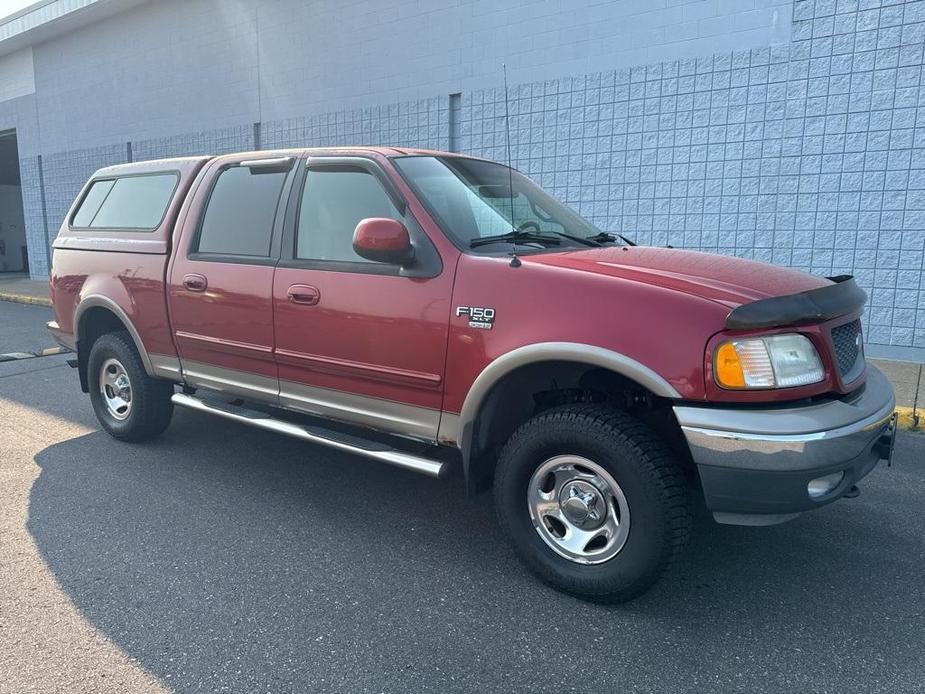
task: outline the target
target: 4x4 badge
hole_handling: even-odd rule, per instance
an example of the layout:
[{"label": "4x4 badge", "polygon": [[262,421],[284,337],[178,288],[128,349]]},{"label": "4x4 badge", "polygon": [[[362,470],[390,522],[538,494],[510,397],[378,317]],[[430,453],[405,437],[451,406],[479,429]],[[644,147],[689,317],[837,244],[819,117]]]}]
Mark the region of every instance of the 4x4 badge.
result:
[{"label": "4x4 badge", "polygon": [[460,306],[456,308],[456,317],[468,316],[469,320],[469,327],[480,329],[492,329],[495,316],[495,309],[487,307],[478,307]]}]

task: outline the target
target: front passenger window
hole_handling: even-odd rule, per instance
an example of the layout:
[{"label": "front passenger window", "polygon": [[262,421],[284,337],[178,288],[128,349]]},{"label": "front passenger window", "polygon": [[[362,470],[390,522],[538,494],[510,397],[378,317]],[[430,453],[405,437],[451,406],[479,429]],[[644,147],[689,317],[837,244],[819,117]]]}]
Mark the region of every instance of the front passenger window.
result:
[{"label": "front passenger window", "polygon": [[308,169],[301,202],[296,241],[296,259],[308,260],[354,262],[370,263],[353,251],[352,245],[353,235],[357,225],[362,219],[374,217],[402,220],[402,216],[375,175],[360,167],[339,166]]}]

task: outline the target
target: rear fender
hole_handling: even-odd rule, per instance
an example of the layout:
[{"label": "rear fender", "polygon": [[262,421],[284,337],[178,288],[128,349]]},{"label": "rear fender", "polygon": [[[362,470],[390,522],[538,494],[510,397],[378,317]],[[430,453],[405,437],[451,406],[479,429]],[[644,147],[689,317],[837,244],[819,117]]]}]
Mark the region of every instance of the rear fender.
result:
[{"label": "rear fender", "polygon": [[[114,314],[124,326],[131,338],[140,356],[146,372],[150,376],[156,376],[150,357],[138,332],[128,315],[115,300],[105,296],[95,294],[86,296],[81,300],[75,312],[74,323],[77,338],[78,354],[79,360],[88,358],[88,350],[81,347],[83,327],[82,320],[89,309],[96,307],[103,308]],[[85,369],[81,369],[81,384],[85,386]]]}]

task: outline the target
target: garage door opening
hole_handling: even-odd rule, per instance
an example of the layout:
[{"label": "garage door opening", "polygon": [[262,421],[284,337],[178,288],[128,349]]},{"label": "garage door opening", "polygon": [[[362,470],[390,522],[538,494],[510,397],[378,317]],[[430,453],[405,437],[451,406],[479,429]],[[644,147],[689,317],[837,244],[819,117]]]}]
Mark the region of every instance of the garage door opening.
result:
[{"label": "garage door opening", "polygon": [[0,273],[25,273],[29,272],[19,161],[17,138],[15,131],[0,131]]}]

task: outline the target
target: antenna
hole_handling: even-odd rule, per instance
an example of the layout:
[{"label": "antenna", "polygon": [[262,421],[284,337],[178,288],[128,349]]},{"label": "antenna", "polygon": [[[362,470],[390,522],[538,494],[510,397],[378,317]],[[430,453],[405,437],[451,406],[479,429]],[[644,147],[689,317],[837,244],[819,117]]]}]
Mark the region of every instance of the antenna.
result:
[{"label": "antenna", "polygon": [[[504,92],[505,114],[505,130],[507,161],[509,180],[510,211],[511,229],[512,234],[516,232],[514,220],[514,212],[515,196],[513,187],[512,163],[510,129],[509,102],[506,63],[503,63]],[[511,267],[520,267],[521,263],[516,253],[516,240],[512,239],[512,254]]]}]

